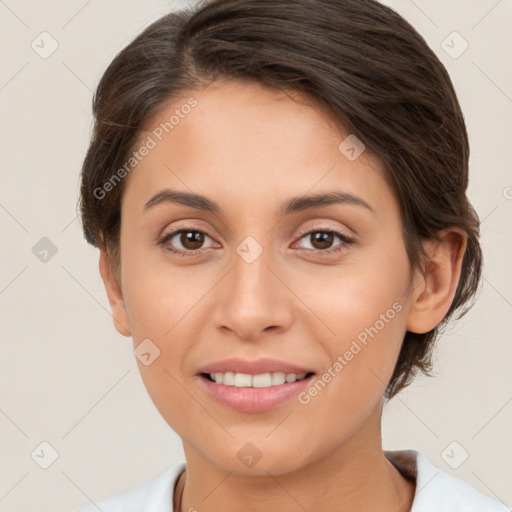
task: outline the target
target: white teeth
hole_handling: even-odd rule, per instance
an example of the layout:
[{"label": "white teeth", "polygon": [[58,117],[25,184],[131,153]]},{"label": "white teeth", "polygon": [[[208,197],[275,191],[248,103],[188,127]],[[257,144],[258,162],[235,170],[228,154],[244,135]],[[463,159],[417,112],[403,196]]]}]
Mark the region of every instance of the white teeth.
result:
[{"label": "white teeth", "polygon": [[[234,380],[235,374],[232,372],[226,372],[225,374],[224,372],[222,379],[222,383],[226,385],[234,386]],[[219,375],[217,372],[215,375]]]},{"label": "white teeth", "polygon": [[290,383],[306,378],[306,373],[299,374],[279,372],[268,373],[253,375],[241,373],[225,372],[226,373],[216,372],[214,373],[210,373],[210,378],[218,384],[222,384],[230,386],[241,387],[253,387],[264,388],[284,384],[285,382]]},{"label": "white teeth", "polygon": [[272,374],[272,379],[271,384],[273,385],[277,385],[284,384],[286,380],[286,374],[282,372],[277,372]]},{"label": "white teeth", "polygon": [[236,373],[234,377],[234,385],[237,387],[250,387],[252,384],[252,376],[248,374]]},{"label": "white teeth", "polygon": [[263,374],[260,374],[252,376],[252,387],[270,387],[272,384],[272,377],[271,373],[267,373]]}]

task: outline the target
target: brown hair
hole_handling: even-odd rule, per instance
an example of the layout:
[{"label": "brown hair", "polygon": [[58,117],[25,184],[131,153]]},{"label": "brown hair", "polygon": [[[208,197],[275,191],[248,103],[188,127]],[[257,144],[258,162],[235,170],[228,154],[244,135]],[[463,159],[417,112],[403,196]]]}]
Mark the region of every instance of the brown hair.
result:
[{"label": "brown hair", "polygon": [[395,11],[373,0],[212,0],[162,17],[147,28],[117,55],[103,75],[93,98],[94,129],[90,145],[83,164],[80,203],[84,234],[88,242],[109,252],[114,268],[119,264],[120,203],[125,179],[108,190],[102,188],[129,158],[147,123],[171,100],[187,91],[197,90],[218,78],[254,81],[267,87],[301,92],[325,107],[378,158],[401,209],[405,245],[412,268],[419,268],[425,261],[421,240],[427,238],[437,239],[439,230],[452,226],[460,227],[468,236],[459,284],[449,311],[439,326],[423,335],[406,331],[397,364],[386,391],[388,399],[410,383],[418,369],[427,374],[432,370],[432,348],[441,328],[456,310],[461,316],[469,309],[480,284],[482,255],[479,243],[479,219],[467,199],[469,144],[464,119],[448,72],[418,32]]}]

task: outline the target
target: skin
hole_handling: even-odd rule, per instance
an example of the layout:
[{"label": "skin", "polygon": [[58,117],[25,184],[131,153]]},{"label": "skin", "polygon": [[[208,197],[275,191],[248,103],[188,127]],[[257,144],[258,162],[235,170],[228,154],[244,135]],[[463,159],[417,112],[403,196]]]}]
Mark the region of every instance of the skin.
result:
[{"label": "skin", "polygon": [[[422,271],[411,272],[402,235],[398,203],[384,179],[378,161],[367,150],[351,162],[337,148],[349,133],[326,112],[297,95],[288,95],[250,83],[216,81],[203,91],[196,91],[171,102],[150,122],[146,135],[192,95],[199,103],[130,173],[123,196],[120,243],[121,265],[119,274],[102,249],[99,263],[117,330],[133,339],[135,348],[147,337],[160,348],[160,356],[147,366],[137,362],[150,397],[166,421],[182,438],[187,465],[186,475],[180,479],[174,507],[183,489],[181,510],[222,511],[376,510],[394,512],[410,510],[416,486],[402,477],[384,455],[381,442],[381,417],[384,391],[394,369],[405,331],[426,332],[441,322],[453,299],[466,246],[465,234],[456,228],[441,231],[441,242],[424,242],[432,262]],[[201,365],[233,356],[245,358],[270,357],[304,365],[320,376],[342,355],[365,327],[372,326],[396,301],[403,307],[333,379],[305,406],[295,399],[264,413],[238,412],[214,401],[199,386],[197,371]],[[335,204],[283,216],[277,209],[292,196],[342,190],[364,199],[374,211],[352,204]],[[165,188],[201,194],[219,203],[225,213],[217,215],[179,204],[163,203],[145,210],[148,200]],[[158,239],[178,228],[192,230],[199,227],[207,232],[197,257],[180,257],[165,250]],[[324,247],[300,229],[311,231],[337,230],[356,240],[347,246],[336,237]],[[249,265],[235,250],[249,234],[261,245],[263,253]],[[239,460],[236,453],[249,441],[261,452],[261,459],[250,469]],[[177,236],[172,239],[174,249],[191,252],[195,247]],[[343,247],[340,252],[327,254],[326,249]]]}]

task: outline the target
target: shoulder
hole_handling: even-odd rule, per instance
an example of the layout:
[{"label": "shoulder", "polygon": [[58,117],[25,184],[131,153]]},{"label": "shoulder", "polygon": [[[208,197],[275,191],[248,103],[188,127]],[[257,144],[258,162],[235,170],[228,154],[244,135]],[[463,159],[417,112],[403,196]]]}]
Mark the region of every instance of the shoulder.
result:
[{"label": "shoulder", "polygon": [[385,451],[386,457],[405,475],[416,480],[416,489],[413,504],[410,512],[512,512],[505,504],[482,493],[461,479],[454,477],[432,464],[424,454],[414,450],[403,450],[399,451]]},{"label": "shoulder", "polygon": [[172,502],[175,485],[179,477],[185,468],[185,463],[183,462],[168,469],[153,480],[148,481],[119,494],[107,498],[101,501],[80,508],[72,512],[96,512],[100,510],[103,512],[139,512],[143,510],[145,512],[173,512],[172,507]]}]

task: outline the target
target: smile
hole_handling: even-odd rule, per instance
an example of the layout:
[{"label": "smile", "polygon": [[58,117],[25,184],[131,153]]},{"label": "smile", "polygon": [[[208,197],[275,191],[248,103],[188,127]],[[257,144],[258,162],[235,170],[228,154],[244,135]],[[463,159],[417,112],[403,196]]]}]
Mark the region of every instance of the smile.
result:
[{"label": "smile", "polygon": [[245,373],[223,372],[217,372],[202,375],[204,376],[217,384],[222,384],[226,386],[262,388],[265,388],[282,385],[286,383],[292,383],[305,378],[312,374],[302,373],[300,374],[280,372],[264,373],[253,375]]}]

